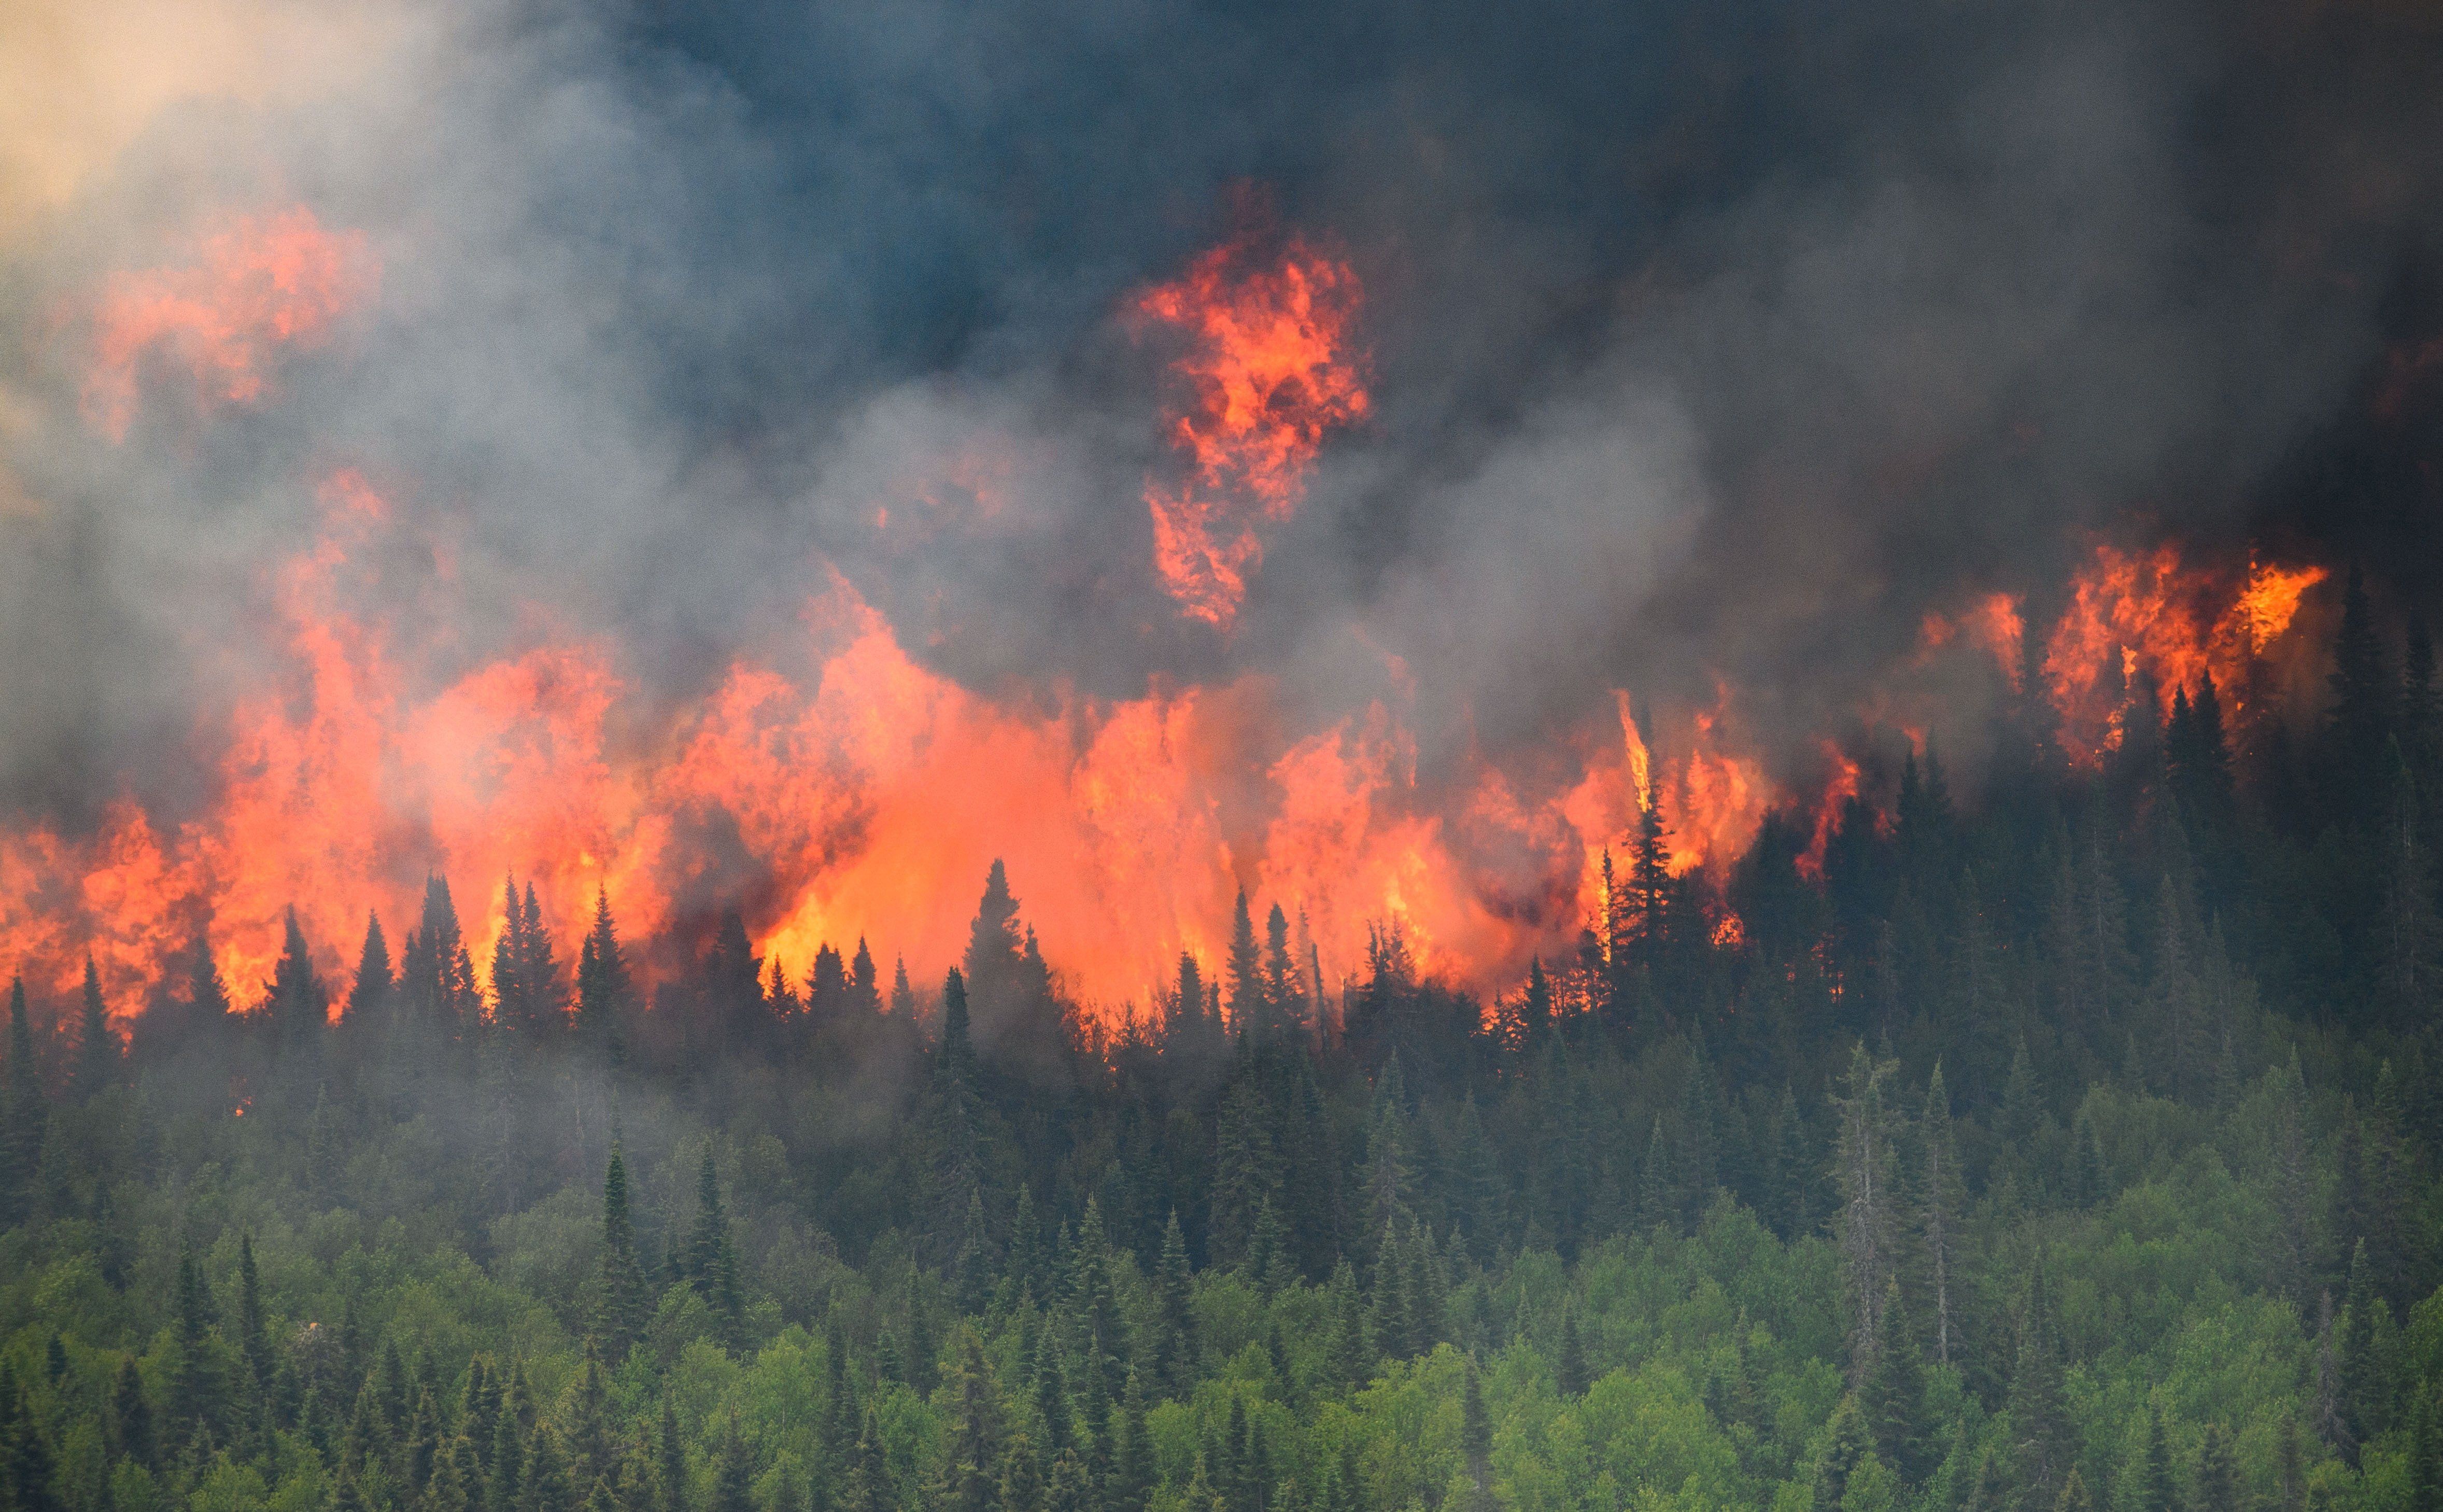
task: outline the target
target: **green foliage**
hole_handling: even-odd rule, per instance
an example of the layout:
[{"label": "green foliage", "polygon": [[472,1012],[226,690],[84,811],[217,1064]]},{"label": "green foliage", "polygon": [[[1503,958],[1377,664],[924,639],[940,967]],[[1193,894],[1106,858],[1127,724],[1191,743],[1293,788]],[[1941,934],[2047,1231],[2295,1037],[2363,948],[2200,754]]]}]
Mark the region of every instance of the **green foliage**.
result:
[{"label": "green foliage", "polygon": [[[2162,804],[2116,814],[2104,784],[1956,815],[1934,765],[1908,768],[1896,829],[1861,806],[1828,835],[1822,883],[1753,858],[1735,886],[1751,944],[1712,946],[1692,926],[1716,903],[1661,866],[1661,815],[1641,816],[1607,954],[1533,966],[1515,997],[1492,1008],[1428,977],[1389,924],[1330,1033],[1286,910],[1241,898],[1224,958],[1182,961],[1156,1020],[1107,1040],[1068,1019],[1000,869],[936,1005],[825,948],[804,986],[751,956],[733,914],[698,976],[647,989],[599,893],[567,998],[531,887],[513,891],[487,1004],[440,879],[393,970],[377,920],[337,1029],[307,1010],[330,994],[302,936],[285,956],[267,1015],[140,1023],[122,1058],[96,986],[48,1042],[13,993],[0,1117],[0,1445],[9,1512],[892,1512],[902,1508],[1377,1512],[1418,1507],[2166,1512],[2195,1506],[2443,1511],[2443,1302],[2437,1267],[2436,1031],[2390,1009],[2375,968],[2321,978],[2298,963],[2326,934],[2343,963],[2379,946],[2297,876],[2345,876],[2354,841],[2286,839],[2218,751],[2223,707],[2201,690],[2177,703]],[[206,950],[182,960],[177,1002],[227,1005]],[[2371,718],[2363,646],[2342,728]]]}]

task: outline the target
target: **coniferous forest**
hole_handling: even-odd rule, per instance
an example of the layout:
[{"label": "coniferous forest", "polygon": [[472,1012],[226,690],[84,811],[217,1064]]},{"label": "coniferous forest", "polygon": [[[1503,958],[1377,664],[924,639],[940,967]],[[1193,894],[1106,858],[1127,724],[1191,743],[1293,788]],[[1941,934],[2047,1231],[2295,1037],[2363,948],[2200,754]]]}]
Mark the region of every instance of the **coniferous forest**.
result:
[{"label": "coniferous forest", "polygon": [[[2443,1294],[2437,1294],[2443,741],[2431,644],[2378,628],[2354,582],[2322,708],[2232,715],[2215,688],[2133,689],[2124,738],[2097,770],[2073,770],[2023,718],[1956,798],[1937,753],[1907,758],[1843,807],[1813,867],[1806,819],[1777,815],[1718,886],[1667,870],[1668,812],[1614,841],[1611,889],[1579,946],[1488,1003],[1421,972],[1393,918],[1346,982],[1323,983],[1278,900],[1242,897],[1231,944],[1125,1015],[1067,1003],[1025,918],[1023,878],[992,869],[958,968],[914,981],[883,941],[841,941],[806,965],[756,959],[738,913],[721,915],[683,970],[650,974],[605,900],[582,939],[553,939],[530,889],[470,897],[434,877],[419,918],[372,922],[336,976],[296,927],[268,984],[220,981],[207,935],[142,1005],[11,994],[0,1158],[0,1507],[9,1512],[1329,1512],[1430,1507],[2122,1512],[2443,1508]],[[507,927],[480,972],[466,920],[497,908]]]}]

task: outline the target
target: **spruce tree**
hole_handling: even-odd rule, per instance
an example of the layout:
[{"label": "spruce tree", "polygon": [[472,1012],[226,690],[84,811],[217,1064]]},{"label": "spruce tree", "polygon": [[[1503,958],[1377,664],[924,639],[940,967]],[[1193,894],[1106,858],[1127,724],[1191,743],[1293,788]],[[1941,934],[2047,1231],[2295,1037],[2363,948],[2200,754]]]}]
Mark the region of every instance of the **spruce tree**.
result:
[{"label": "spruce tree", "polygon": [[1152,1358],[1153,1369],[1166,1387],[1184,1398],[1193,1386],[1197,1360],[1191,1279],[1183,1231],[1175,1209],[1168,1215],[1153,1279],[1157,1308]]},{"label": "spruce tree", "polygon": [[1247,1260],[1258,1211],[1279,1196],[1279,1172],[1269,1128],[1272,1111],[1249,1063],[1242,1061],[1223,1097],[1218,1124],[1211,1205],[1206,1232],[1213,1263],[1235,1267]]},{"label": "spruce tree", "polygon": [[1924,1377],[1919,1343],[1910,1323],[1896,1276],[1888,1280],[1877,1353],[1860,1392],[1860,1401],[1881,1458],[1907,1485],[1917,1486],[1932,1472],[1939,1457],[1928,1429]]},{"label": "spruce tree", "polygon": [[2138,1462],[2130,1469],[2130,1488],[2127,1495],[2127,1512],[2179,1512],[2166,1436],[2160,1411],[2150,1405],[2146,1418],[2147,1430]]},{"label": "spruce tree", "polygon": [[744,1344],[744,1303],[733,1237],[723,1203],[712,1144],[707,1140],[700,1166],[697,1194],[698,1216],[687,1242],[685,1271],[721,1325],[723,1342],[734,1350]]},{"label": "spruce tree", "polygon": [[187,954],[186,995],[180,1015],[182,1022],[175,1039],[182,1042],[224,1032],[234,1010],[207,931],[198,929]]},{"label": "spruce tree", "polygon": [[452,1043],[474,1032],[481,1016],[481,997],[472,963],[446,879],[429,876],[419,926],[410,936],[401,954],[399,990],[407,1015],[427,1037]]},{"label": "spruce tree", "polygon": [[269,994],[269,1006],[274,1031],[284,1053],[309,1056],[319,1052],[327,1024],[328,994],[317,972],[294,906],[285,913],[283,951],[276,964]]},{"label": "spruce tree", "polygon": [[621,1021],[631,989],[628,967],[607,895],[607,884],[599,884],[592,924],[580,947],[577,979],[576,1032],[581,1044],[614,1067],[625,1060]]},{"label": "spruce tree", "polygon": [[1584,1395],[1589,1383],[1574,1305],[1564,1301],[1555,1374],[1556,1390],[1567,1399]]},{"label": "spruce tree", "polygon": [[1954,1314],[1959,1282],[1960,1232],[1966,1210],[1966,1195],[1949,1111],[1949,1096],[1938,1060],[1929,1079],[1925,1109],[1920,1124],[1920,1178],[1918,1208],[1920,1247],[1936,1361],[1951,1365],[1957,1330]]},{"label": "spruce tree", "polygon": [[644,1273],[634,1246],[627,1176],[621,1145],[615,1137],[604,1182],[602,1248],[593,1328],[611,1362],[624,1361],[631,1346],[641,1337],[652,1305]]},{"label": "spruce tree", "polygon": [[2200,1445],[2195,1494],[2195,1503],[2199,1508],[2237,1508],[2240,1504],[2237,1498],[2236,1474],[2229,1444],[2219,1424],[2208,1424]]},{"label": "spruce tree", "polygon": [[2390,728],[2392,689],[2385,669],[2384,654],[2360,567],[2352,565],[2347,578],[2342,615],[2334,644],[2330,714],[2331,729],[2343,768],[2343,793],[2364,790]]},{"label": "spruce tree", "polygon": [[1483,1396],[1478,1369],[1472,1356],[1467,1362],[1463,1378],[1460,1448],[1462,1461],[1479,1499],[1489,1494],[1490,1462],[1493,1440],[1491,1420]]},{"label": "spruce tree", "polygon": [[662,1512],[689,1512],[694,1501],[689,1493],[686,1454],[670,1393],[666,1388],[662,1396],[658,1429],[656,1461],[663,1495]]},{"label": "spruce tree", "polygon": [[966,989],[987,1016],[987,1024],[997,1024],[1016,1006],[1024,984],[1024,936],[1018,922],[1019,905],[1012,893],[1002,860],[995,858],[990,865],[984,888],[961,963]]},{"label": "spruce tree", "polygon": [[344,1003],[340,1023],[345,1029],[359,1037],[386,1032],[396,983],[390,951],[377,913],[370,913],[352,987]]},{"label": "spruce tree", "polygon": [[2043,1266],[2040,1263],[2031,1274],[2019,1325],[2016,1355],[2010,1383],[2009,1405],[2017,1446],[2016,1483],[2023,1507],[2046,1507],[2054,1502],[2073,1456],[2072,1430],[2063,1398],[2063,1371]]},{"label": "spruce tree", "polygon": [[67,1512],[55,1477],[55,1460],[44,1428],[31,1411],[21,1387],[0,1371],[0,1453],[5,1453],[5,1463],[0,1463],[0,1501],[13,1512]]},{"label": "spruce tree", "polygon": [[[2443,1512],[2443,1423],[2434,1384],[2428,1383],[2406,1406],[2410,1430],[2409,1435],[2405,1512]],[[2285,1508],[2295,1503],[2294,1487],[2300,1480],[2296,1429],[2286,1417],[2282,1442],[2276,1455],[2280,1503]]]},{"label": "spruce tree", "polygon": [[1233,904],[1230,938],[1224,963],[1226,979],[1225,993],[1229,1029],[1235,1035],[1244,1036],[1252,1032],[1263,1018],[1264,987],[1259,952],[1244,888],[1238,890]]},{"label": "spruce tree", "polygon": [[31,1032],[23,978],[12,978],[9,1003],[8,1055],[5,1088],[0,1090],[0,1223],[20,1224],[30,1214],[35,1203],[47,1119],[47,1112]]},{"label": "spruce tree", "polygon": [[123,1355],[112,1389],[110,1420],[113,1450],[141,1466],[151,1466],[156,1452],[150,1408],[134,1355]]},{"label": "spruce tree", "polygon": [[1301,1031],[1306,1018],[1307,998],[1291,950],[1289,923],[1283,910],[1277,902],[1268,912],[1263,968],[1263,993],[1268,1029],[1286,1037]]},{"label": "spruce tree", "polygon": [[1044,1491],[1042,1460],[1033,1442],[1023,1431],[1012,1434],[1002,1453],[996,1512],[1044,1512]]},{"label": "spruce tree", "polygon": [[273,1384],[275,1366],[261,1294],[259,1277],[250,1234],[241,1233],[239,1287],[238,1345],[249,1377],[251,1394],[258,1402],[268,1395]]},{"label": "spruce tree", "polygon": [[992,1512],[996,1468],[999,1463],[998,1406],[994,1398],[990,1375],[976,1336],[970,1331],[963,1335],[958,1361],[948,1383],[950,1420],[946,1426],[941,1494],[937,1503],[946,1512]]},{"label": "spruce tree", "polygon": [[90,953],[85,959],[76,1048],[76,1057],[69,1079],[70,1092],[80,1101],[88,1100],[118,1081],[120,1054],[119,1042],[109,1023],[98,969]]},{"label": "spruce tree", "polygon": [[[567,1461],[557,1436],[549,1428],[537,1429],[528,1447],[516,1512],[578,1512],[578,1504]],[[724,1512],[751,1512],[751,1508],[741,1506]]]},{"label": "spruce tree", "polygon": [[[1670,851],[1659,791],[1648,791],[1642,802],[1626,887],[1631,959],[1650,970],[1662,965],[1673,925],[1672,907],[1676,892],[1669,870]],[[1615,971],[1626,968],[1616,959]]]},{"label": "spruce tree", "polygon": [[1854,1042],[1842,1091],[1831,1099],[1840,1121],[1833,1173],[1842,1203],[1833,1222],[1849,1305],[1850,1380],[1862,1383],[1880,1349],[1883,1312],[1898,1257],[1901,1211],[1897,1156],[1898,1119],[1887,1106],[1883,1087],[1895,1065],[1870,1057],[1862,1042]]}]

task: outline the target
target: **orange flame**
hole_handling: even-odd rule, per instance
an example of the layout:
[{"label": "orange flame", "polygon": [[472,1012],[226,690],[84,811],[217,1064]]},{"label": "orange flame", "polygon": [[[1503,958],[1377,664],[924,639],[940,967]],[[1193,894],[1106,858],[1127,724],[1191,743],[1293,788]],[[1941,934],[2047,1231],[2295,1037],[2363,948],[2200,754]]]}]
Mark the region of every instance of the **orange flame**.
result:
[{"label": "orange flame", "polygon": [[1830,839],[1838,828],[1844,806],[1860,792],[1861,770],[1858,763],[1828,739],[1819,743],[1828,765],[1828,775],[1815,809],[1809,844],[1796,859],[1797,870],[1809,879],[1820,882],[1824,879],[1826,857]]},{"label": "orange flame", "polygon": [[83,385],[80,406],[88,422],[115,441],[123,440],[134,413],[141,368],[151,352],[189,372],[202,407],[252,402],[262,395],[274,348],[285,345],[311,347],[325,338],[338,318],[373,296],[380,270],[360,231],[326,231],[310,210],[300,206],[260,218],[240,217],[202,241],[197,261],[189,266],[115,274],[109,281],[95,317],[92,360]]},{"label": "orange flame", "polygon": [[1259,265],[1257,238],[1248,234],[1201,256],[1181,279],[1146,290],[1131,307],[1136,320],[1184,332],[1188,348],[1172,365],[1194,392],[1193,406],[1170,419],[1170,440],[1190,464],[1188,477],[1174,488],[1148,480],[1146,495],[1155,533],[1155,566],[1166,590],[1188,616],[1225,628],[1233,621],[1263,552],[1258,524],[1284,522],[1294,514],[1312,463],[1327,433],[1364,418],[1371,410],[1359,356],[1350,348],[1363,290],[1349,266],[1317,252],[1294,235],[1275,264]]},{"label": "orange flame", "polygon": [[1656,761],[1638,728],[1627,693],[1615,690],[1614,700],[1622,735],[1617,758],[1590,757],[1577,784],[1559,801],[1558,808],[1573,834],[1582,838],[1577,896],[1591,903],[1601,898],[1603,853],[1610,847],[1617,867],[1622,849],[1638,828],[1645,803],[1659,798],[1664,807],[1668,872],[1677,877],[1743,854],[1775,801],[1776,790],[1758,759],[1723,747],[1731,693],[1718,686],[1717,707],[1690,718],[1688,748],[1673,760]]},{"label": "orange flame", "polygon": [[2328,575],[2321,566],[2283,567],[2250,563],[2245,578],[2234,582],[2229,571],[2184,565],[2178,545],[2165,544],[2134,555],[2102,544],[2073,581],[2071,601],[2048,641],[2042,674],[2060,720],[2059,742],[2074,764],[2091,765],[2121,745],[2127,710],[2126,686],[2142,672],[2153,679],[2164,709],[2181,688],[2193,689],[2207,674],[2227,691],[2245,686],[2249,663],[2288,629],[2305,592]]},{"label": "orange flame", "polygon": [[2261,656],[2273,640],[2285,632],[2295,618],[2304,593],[2328,577],[2328,570],[2321,566],[2284,568],[2251,562],[2250,578],[2234,608],[2251,652]]},{"label": "orange flame", "polygon": [[1924,615],[1920,628],[1920,664],[1934,652],[1961,637],[1990,655],[2014,692],[2021,689],[2024,622],[2018,596],[1999,592],[1981,596],[1956,618],[1931,609]]},{"label": "orange flame", "polygon": [[416,686],[437,650],[365,615],[357,562],[396,523],[364,478],[345,472],[324,486],[319,535],[266,581],[279,636],[276,676],[198,734],[220,748],[210,804],[166,830],[132,797],[113,804],[93,835],[75,839],[45,828],[0,835],[0,958],[69,993],[91,949],[120,1013],[185,944],[207,908],[220,968],[241,1008],[260,1001],[292,902],[326,969],[344,974],[369,909],[402,935],[431,871],[454,881],[480,975],[503,923],[490,903],[505,874],[530,884],[563,941],[580,931],[597,881],[633,937],[651,937],[723,903],[742,906],[758,947],[802,971],[821,943],[903,952],[922,976],[957,960],[983,873],[1001,857],[1070,992],[1112,1006],[1166,975],[1182,949],[1216,955],[1239,888],[1303,915],[1328,970],[1355,967],[1371,922],[1400,917],[1421,968],[1487,984],[1522,965],[1553,922],[1479,883],[1416,778],[1413,742],[1385,708],[1288,739],[1263,679],[1113,701],[1059,693],[1039,712],[1005,708],[924,669],[847,584],[835,581],[808,608],[817,673],[807,682],[744,659],[665,731],[620,742],[627,692],[604,651],[582,644],[543,644]]}]

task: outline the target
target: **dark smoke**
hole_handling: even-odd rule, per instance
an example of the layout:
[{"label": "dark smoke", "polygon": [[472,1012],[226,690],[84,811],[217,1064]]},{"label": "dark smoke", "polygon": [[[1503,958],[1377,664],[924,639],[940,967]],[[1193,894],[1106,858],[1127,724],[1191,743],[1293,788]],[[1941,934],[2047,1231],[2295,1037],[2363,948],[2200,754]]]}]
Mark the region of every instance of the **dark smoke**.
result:
[{"label": "dark smoke", "polygon": [[[1623,6],[486,5],[415,6],[371,85],[298,106],[174,110],[59,212],[0,244],[0,309],[20,370],[0,444],[0,789],[46,807],[91,802],[105,772],[174,791],[189,708],[247,654],[259,565],[308,529],[312,479],[340,461],[385,478],[450,542],[474,616],[452,641],[468,654],[525,630],[524,604],[615,639],[655,697],[681,699],[740,645],[779,638],[829,562],[894,619],[910,648],[976,686],[1141,692],[1148,676],[1273,670],[1318,714],[1387,691],[1387,652],[1407,664],[1425,761],[1539,741],[1601,712],[1614,685],[1663,705],[1709,702],[1717,673],[1740,690],[1752,723],[1791,740],[1847,716],[1933,607],[1976,586],[2046,592],[2094,527],[2143,518],[2208,537],[2283,536],[2315,555],[2378,557],[2397,598],[2434,597],[2437,372],[2410,359],[2443,331],[2443,22],[2408,5]],[[1344,248],[1366,282],[1377,418],[1329,450],[1297,523],[1276,537],[1237,636],[1182,622],[1151,580],[1140,482],[1158,458],[1158,362],[1115,320],[1122,300],[1230,231],[1252,183],[1280,220]],[[386,269],[379,307],[340,343],[285,368],[272,401],[200,418],[150,390],[127,443],[114,446],[78,419],[72,309],[106,269],[161,263],[211,210],[291,199],[371,236]],[[985,438],[1016,462],[998,513],[915,510],[911,492]],[[925,526],[878,536],[872,511],[894,498]]]}]

